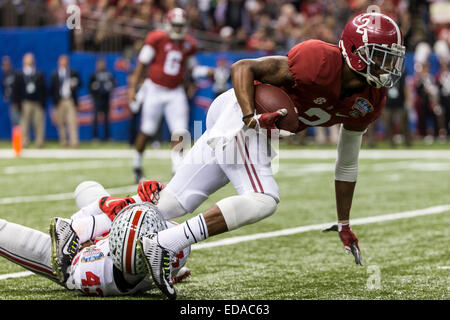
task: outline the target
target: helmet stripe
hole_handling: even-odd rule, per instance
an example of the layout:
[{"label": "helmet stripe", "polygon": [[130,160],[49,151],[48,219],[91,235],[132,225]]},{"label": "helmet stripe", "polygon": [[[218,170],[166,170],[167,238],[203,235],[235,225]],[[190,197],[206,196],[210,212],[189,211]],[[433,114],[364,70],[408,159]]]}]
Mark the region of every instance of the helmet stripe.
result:
[{"label": "helmet stripe", "polygon": [[398,45],[402,45],[401,40],[402,40],[401,37],[401,33],[399,28],[397,24],[393,19],[386,15],[384,15],[394,26],[396,30],[397,36],[397,43]]},{"label": "helmet stripe", "polygon": [[135,214],[132,220],[131,225],[129,229],[129,233],[127,241],[125,259],[125,266],[126,272],[131,274],[132,272],[133,259],[132,259],[134,255],[133,253],[135,248],[134,246],[136,235],[137,227],[142,214],[142,210],[138,210]]}]

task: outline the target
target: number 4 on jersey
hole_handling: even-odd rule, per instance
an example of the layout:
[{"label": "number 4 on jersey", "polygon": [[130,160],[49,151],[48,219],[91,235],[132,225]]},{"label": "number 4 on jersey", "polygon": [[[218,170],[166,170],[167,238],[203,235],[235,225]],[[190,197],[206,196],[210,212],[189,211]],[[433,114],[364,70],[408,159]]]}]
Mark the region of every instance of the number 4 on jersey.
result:
[{"label": "number 4 on jersey", "polygon": [[90,288],[88,287],[99,286],[101,285],[100,278],[93,273],[89,271],[85,273],[86,277],[86,279],[81,279],[82,284],[84,292],[88,295],[94,295],[103,296],[103,291],[99,288],[95,288],[95,292],[90,289],[94,289],[94,288]]}]

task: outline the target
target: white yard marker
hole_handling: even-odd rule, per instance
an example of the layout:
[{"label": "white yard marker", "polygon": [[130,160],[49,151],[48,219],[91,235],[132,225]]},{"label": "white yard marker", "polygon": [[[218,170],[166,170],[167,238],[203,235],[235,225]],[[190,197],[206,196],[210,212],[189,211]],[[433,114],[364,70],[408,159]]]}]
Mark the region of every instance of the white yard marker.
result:
[{"label": "white yard marker", "polygon": [[106,168],[121,167],[125,167],[129,166],[129,162],[124,160],[118,161],[90,160],[92,161],[72,161],[68,162],[46,163],[29,165],[13,166],[7,166],[3,168],[3,174],[19,174],[26,173],[49,172],[54,172],[69,171],[80,170],[95,169]]},{"label": "white yard marker", "polygon": [[[22,158],[46,158],[69,159],[117,159],[121,158],[126,159],[132,159],[134,150],[130,149],[78,149],[74,150],[60,149],[24,149],[21,155]],[[435,160],[450,159],[450,150],[391,150],[387,149],[371,150],[364,149],[360,151],[359,159],[426,159]],[[280,159],[336,159],[337,153],[336,149],[322,150],[307,149],[295,150],[279,149],[279,155]],[[146,158],[163,159],[171,159],[171,149],[151,149],[146,151]],[[0,149],[0,158],[7,159],[15,158],[14,153],[12,149]]]},{"label": "white yard marker", "polygon": [[[0,198],[0,204],[5,204],[26,203],[35,202],[52,201],[56,201],[74,199],[74,196],[72,192],[68,193],[64,193],[44,195],[21,196]],[[136,193],[137,187],[136,185],[131,185],[127,186],[120,187],[107,189],[107,190],[111,195],[131,192]]]},{"label": "white yard marker", "polygon": [[13,273],[0,275],[0,280],[3,280],[11,278],[17,278],[29,276],[34,274],[33,272],[29,271],[25,271],[23,272]]}]

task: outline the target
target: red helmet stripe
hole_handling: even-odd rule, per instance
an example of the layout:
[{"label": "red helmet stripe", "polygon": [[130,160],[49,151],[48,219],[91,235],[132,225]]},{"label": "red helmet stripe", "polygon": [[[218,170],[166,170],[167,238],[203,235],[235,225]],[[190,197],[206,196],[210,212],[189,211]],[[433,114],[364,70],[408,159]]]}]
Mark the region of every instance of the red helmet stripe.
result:
[{"label": "red helmet stripe", "polygon": [[126,246],[126,250],[125,257],[126,261],[125,267],[126,265],[126,272],[132,274],[132,267],[134,252],[135,247],[134,246],[136,235],[137,227],[140,220],[142,213],[141,209],[135,213],[135,214],[132,220],[131,225],[129,229],[129,233]]}]

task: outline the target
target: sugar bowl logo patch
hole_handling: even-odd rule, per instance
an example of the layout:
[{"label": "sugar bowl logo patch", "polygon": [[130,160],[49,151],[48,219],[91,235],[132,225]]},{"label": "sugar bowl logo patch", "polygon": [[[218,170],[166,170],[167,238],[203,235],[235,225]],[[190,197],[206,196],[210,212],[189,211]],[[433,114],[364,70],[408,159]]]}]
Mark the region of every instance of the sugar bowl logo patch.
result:
[{"label": "sugar bowl logo patch", "polygon": [[89,246],[91,247],[87,247],[84,251],[81,258],[81,263],[85,263],[92,262],[100,260],[104,258],[104,254],[102,252],[99,247],[93,246]]},{"label": "sugar bowl logo patch", "polygon": [[351,116],[355,118],[363,117],[374,110],[372,104],[367,100],[363,98],[359,97],[358,97],[355,102],[356,103],[352,106],[352,110],[350,113]]}]

